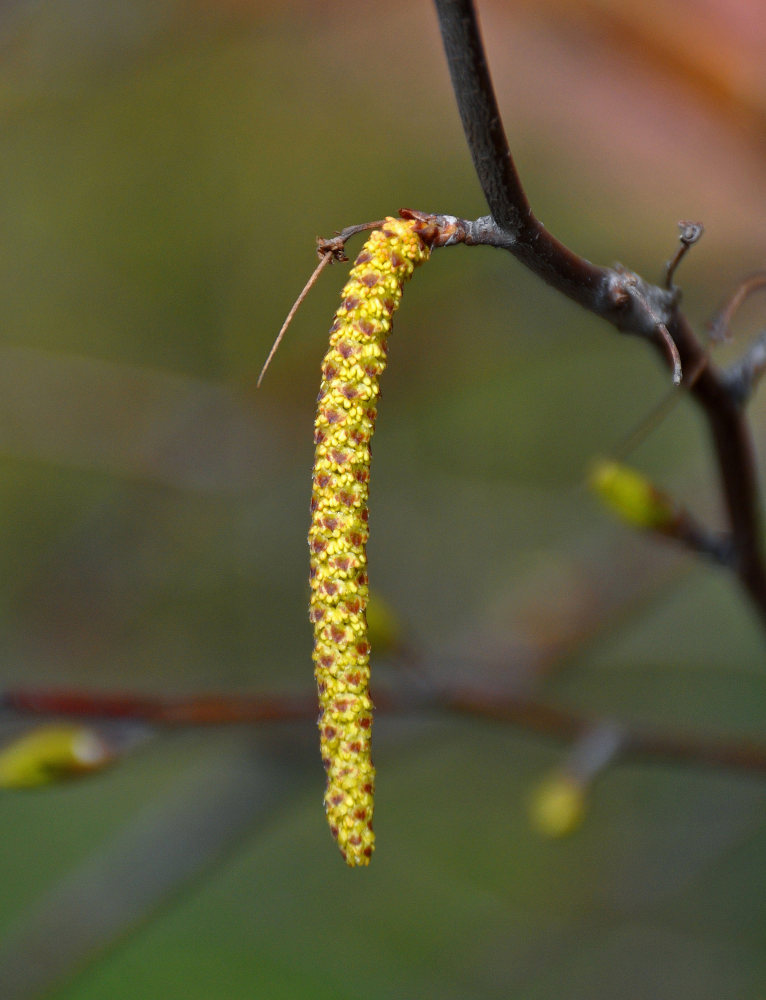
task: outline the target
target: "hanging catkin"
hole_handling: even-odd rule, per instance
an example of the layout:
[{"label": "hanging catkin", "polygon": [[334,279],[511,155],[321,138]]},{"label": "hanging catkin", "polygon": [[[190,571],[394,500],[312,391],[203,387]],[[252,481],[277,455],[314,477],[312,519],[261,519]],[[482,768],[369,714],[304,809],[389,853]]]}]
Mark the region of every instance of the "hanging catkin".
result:
[{"label": "hanging catkin", "polygon": [[327,772],[325,806],[331,830],[348,865],[367,865],[374,849],[373,814],[375,773],[371,758],[372,703],[369,691],[370,671],[366,616],[368,589],[366,546],[368,535],[368,486],[370,470],[370,445],[376,419],[379,378],[386,364],[386,340],[406,282],[416,266],[429,258],[429,227],[421,220],[387,218],[382,227],[371,234],[351,272],[331,329],[329,349],[324,359],[315,428],[316,455],[313,470],[312,519],[309,537],[311,564],[311,594],[310,617],[314,627],[314,663],[320,703],[319,724],[322,759]]}]

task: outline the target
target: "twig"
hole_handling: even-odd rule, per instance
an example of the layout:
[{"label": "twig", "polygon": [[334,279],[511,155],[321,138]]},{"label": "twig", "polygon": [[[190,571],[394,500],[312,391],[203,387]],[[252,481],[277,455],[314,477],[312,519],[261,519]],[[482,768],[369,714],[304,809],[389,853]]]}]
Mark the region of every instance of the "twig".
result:
[{"label": "twig", "polygon": [[675,387],[680,386],[683,375],[682,364],[678,348],[664,323],[659,321],[656,328],[659,339],[664,347],[671,365],[672,371],[672,380]]},{"label": "twig", "polygon": [[297,311],[324,269],[333,260],[344,261],[348,260],[345,254],[345,245],[348,239],[363,231],[380,227],[383,223],[382,219],[378,221],[350,226],[328,239],[317,238],[317,252],[320,257],[320,261],[292,306],[271,348],[257,380],[256,388],[260,388],[261,383],[272,360]]},{"label": "twig", "polygon": [[259,388],[269,366],[279,346],[297,311],[323,270],[332,260],[334,255],[330,252],[326,252],[322,257],[303,289],[295,301],[278,333],[261,370],[255,388]]},{"label": "twig", "polygon": [[521,233],[533,216],[514,164],[493,89],[480,34],[472,5],[464,0],[435,0],[452,83],[458,102],[458,108],[471,155],[494,220],[507,233]]},{"label": "twig", "polygon": [[304,719],[316,714],[316,697],[294,695],[248,696],[210,693],[182,698],[171,698],[126,694],[111,695],[88,691],[66,690],[40,690],[17,689],[6,691],[0,698],[0,707],[24,715],[42,715],[115,720],[136,720],[162,726],[176,726],[221,725]]},{"label": "twig", "polygon": [[745,301],[755,293],[766,288],[766,271],[759,271],[745,278],[737,287],[728,300],[709,323],[709,331],[710,339],[714,342],[723,342],[731,337],[730,328],[731,323],[736,313]]},{"label": "twig", "polygon": [[[33,717],[53,715],[86,719],[130,719],[164,727],[189,727],[291,722],[316,718],[316,697],[291,694],[248,695],[212,694],[173,699],[130,695],[101,695],[91,691],[7,690],[0,699],[2,705],[20,716]],[[557,706],[475,684],[436,685],[421,672],[417,696],[409,689],[383,688],[374,693],[378,713],[410,714],[416,711],[439,711],[504,722],[549,739],[569,742],[598,727],[603,720]],[[766,743],[746,739],[678,733],[612,722],[620,737],[621,754],[750,772],[766,773]]]},{"label": "twig", "polygon": [[666,265],[665,282],[666,289],[670,290],[674,287],[673,280],[676,269],[691,246],[698,242],[704,233],[703,224],[681,220],[678,224],[680,234],[679,237],[680,245],[675,255]]},{"label": "twig", "polygon": [[[766,744],[750,740],[676,733],[615,723],[620,732],[622,755],[659,760],[668,760],[738,770],[766,773]],[[543,736],[569,741],[598,725],[598,720],[572,711],[543,703],[464,686],[445,693],[446,705],[454,712],[512,723]]]}]

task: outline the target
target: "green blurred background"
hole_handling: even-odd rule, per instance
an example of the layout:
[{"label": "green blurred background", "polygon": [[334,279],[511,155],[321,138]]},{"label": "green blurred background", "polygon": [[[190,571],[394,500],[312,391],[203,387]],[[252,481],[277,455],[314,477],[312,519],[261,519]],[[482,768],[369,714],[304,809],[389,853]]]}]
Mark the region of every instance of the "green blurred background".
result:
[{"label": "green blurred background", "polygon": [[[462,137],[430,4],[403,3],[15,0],[0,10],[0,553],[0,637],[6,685],[162,693],[312,691],[306,574],[313,409],[326,334],[346,267],[332,266],[301,309],[259,392],[254,381],[276,332],[314,263],[313,238],[406,207],[473,217],[486,212]],[[526,801],[566,748],[496,723],[418,716],[376,721],[378,851],[368,871],[346,871],[324,825],[314,725],[162,734],[114,770],[76,785],[1,797],[0,997],[67,1000],[494,997],[653,1000],[760,998],[766,993],[766,792],[757,778],[669,765],[618,763],[597,782],[583,827],[569,839],[547,842],[529,826]],[[621,337],[549,291],[500,251],[459,248],[438,252],[408,288],[392,342],[374,453],[370,556],[372,584],[441,675],[535,696],[589,714],[694,731],[759,737],[766,708],[763,635],[726,576],[611,522],[582,488],[589,460],[612,449],[668,391],[670,379],[644,344]],[[701,219],[708,232],[679,272],[689,315],[700,327],[739,277],[764,263],[766,45],[758,3],[710,3],[703,15],[684,3],[481,3],[490,57],[516,160],[537,214],[563,241],[600,264],[619,260],[655,281],[675,245],[677,219]],[[704,427],[684,402],[630,459],[716,527],[721,520]],[[758,302],[737,323],[742,344],[758,327]],[[764,404],[752,409],[759,446],[766,430]],[[380,656],[376,675],[393,680],[398,663]]]}]

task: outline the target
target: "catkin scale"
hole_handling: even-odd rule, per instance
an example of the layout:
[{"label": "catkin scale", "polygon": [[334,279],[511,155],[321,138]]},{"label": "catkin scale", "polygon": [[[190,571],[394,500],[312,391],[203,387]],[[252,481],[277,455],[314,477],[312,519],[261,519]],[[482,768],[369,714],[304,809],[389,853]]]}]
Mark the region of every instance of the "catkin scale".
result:
[{"label": "catkin scale", "polygon": [[318,724],[322,757],[327,774],[325,806],[330,828],[348,865],[367,865],[374,849],[373,816],[375,773],[371,758],[372,703],[369,692],[370,671],[366,616],[368,597],[367,558],[370,446],[376,418],[380,376],[386,365],[386,340],[406,282],[416,266],[428,259],[433,232],[422,220],[387,218],[382,227],[371,234],[348,277],[331,330],[329,348],[324,358],[315,427],[315,454],[309,539],[311,596],[310,619],[314,628],[314,661],[320,708]]}]

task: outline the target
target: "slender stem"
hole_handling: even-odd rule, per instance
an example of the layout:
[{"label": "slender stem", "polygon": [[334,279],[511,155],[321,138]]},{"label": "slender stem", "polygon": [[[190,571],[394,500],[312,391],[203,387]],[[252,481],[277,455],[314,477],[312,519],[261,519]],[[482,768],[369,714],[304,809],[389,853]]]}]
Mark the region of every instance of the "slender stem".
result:
[{"label": "slender stem", "polygon": [[[766,772],[766,745],[747,739],[731,739],[679,733],[617,724],[621,739],[621,754],[649,759],[670,760],[745,771]],[[543,736],[570,741],[598,725],[598,721],[569,710],[541,702],[503,695],[473,686],[463,686],[444,692],[445,706],[453,712],[513,723],[526,730]]]},{"label": "slender stem", "polygon": [[683,221],[678,224],[680,233],[679,238],[680,245],[672,259],[666,264],[665,281],[665,287],[671,290],[674,286],[674,275],[681,261],[691,247],[698,242],[704,233],[704,228],[701,223]]},{"label": "slender stem", "polygon": [[259,388],[270,364],[280,344],[296,313],[323,270],[333,259],[333,253],[328,251],[321,258],[300,294],[293,304],[275,339],[263,365],[256,383],[256,388]]}]

